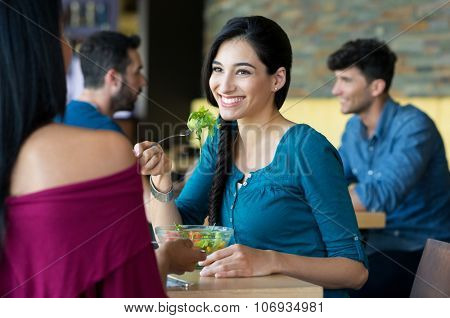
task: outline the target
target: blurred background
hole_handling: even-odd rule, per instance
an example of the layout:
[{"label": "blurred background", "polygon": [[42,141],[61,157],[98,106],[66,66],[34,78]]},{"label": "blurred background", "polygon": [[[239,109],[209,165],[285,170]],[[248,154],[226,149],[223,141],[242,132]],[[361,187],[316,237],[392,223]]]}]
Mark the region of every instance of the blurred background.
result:
[{"label": "blurred background", "polygon": [[[363,37],[374,37],[386,41],[398,56],[395,75],[390,94],[401,101],[413,101],[434,119],[444,138],[448,155],[450,146],[449,104],[450,72],[450,1],[438,0],[388,0],[384,1],[358,0],[353,1],[323,0],[174,0],[167,1],[147,0],[64,0],[66,36],[76,45],[92,32],[103,29],[117,30],[126,34],[138,34],[143,38],[140,50],[144,63],[144,71],[149,81],[148,88],[141,97],[133,114],[116,114],[116,118],[129,133],[131,140],[159,139],[184,126],[192,106],[204,103],[200,77],[203,57],[215,35],[230,17],[250,15],[262,15],[273,19],[283,27],[291,40],[294,56],[291,86],[285,109],[296,122],[304,121],[323,133],[336,147],[347,118],[340,115],[337,101],[331,96],[332,75],[326,67],[326,57],[348,40]],[[81,80],[72,72],[69,90],[76,90]]]}]

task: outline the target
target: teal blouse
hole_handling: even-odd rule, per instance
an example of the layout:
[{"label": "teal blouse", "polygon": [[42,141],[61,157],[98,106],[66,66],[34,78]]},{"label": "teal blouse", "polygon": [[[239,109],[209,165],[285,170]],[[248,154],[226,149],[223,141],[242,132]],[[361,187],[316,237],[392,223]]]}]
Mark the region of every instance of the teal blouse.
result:
[{"label": "teal blouse", "polygon": [[[245,175],[233,164],[226,184],[221,213],[221,224],[235,229],[234,242],[255,248],[311,257],[345,257],[362,262],[367,268],[367,259],[361,244],[356,218],[349,195],[341,161],[338,152],[322,135],[307,125],[301,124],[291,127],[281,138],[272,162],[264,168],[251,172],[246,182],[238,189],[237,184]],[[203,147],[200,161],[176,202],[184,224],[202,224],[208,212],[208,196],[215,167],[219,137],[217,133],[208,139]],[[325,290],[325,297],[344,297],[349,296],[345,290]]]}]

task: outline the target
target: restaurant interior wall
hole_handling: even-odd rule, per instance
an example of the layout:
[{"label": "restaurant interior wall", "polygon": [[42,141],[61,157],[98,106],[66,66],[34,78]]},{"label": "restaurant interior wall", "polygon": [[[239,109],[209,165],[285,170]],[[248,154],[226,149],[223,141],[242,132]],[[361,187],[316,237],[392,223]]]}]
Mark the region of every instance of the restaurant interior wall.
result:
[{"label": "restaurant interior wall", "polygon": [[146,119],[140,123],[139,139],[157,140],[170,135],[176,130],[186,129],[185,124],[189,115],[191,100],[201,95],[202,40],[203,28],[203,0],[188,1],[178,0],[170,1],[149,1],[147,5],[148,10],[147,14],[148,34],[147,32],[148,52],[146,59],[146,65],[149,76],[148,95],[149,99]]}]

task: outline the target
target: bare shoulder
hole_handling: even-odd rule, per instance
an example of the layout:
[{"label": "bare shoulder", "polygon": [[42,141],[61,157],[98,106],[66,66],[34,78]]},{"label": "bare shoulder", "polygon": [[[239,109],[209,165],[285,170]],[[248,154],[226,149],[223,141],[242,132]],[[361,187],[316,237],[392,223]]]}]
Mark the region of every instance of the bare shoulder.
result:
[{"label": "bare shoulder", "polygon": [[109,131],[84,129],[55,124],[51,124],[37,130],[26,140],[21,149],[14,168],[11,181],[11,195],[18,195],[45,189],[111,175],[129,167],[136,161],[132,152],[132,145],[126,138],[117,132]]}]

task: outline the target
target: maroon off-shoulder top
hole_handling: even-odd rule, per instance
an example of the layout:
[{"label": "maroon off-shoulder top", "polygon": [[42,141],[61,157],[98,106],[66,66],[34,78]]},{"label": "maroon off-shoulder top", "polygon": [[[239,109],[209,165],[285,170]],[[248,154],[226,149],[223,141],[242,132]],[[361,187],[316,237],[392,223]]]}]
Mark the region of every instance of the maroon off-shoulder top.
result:
[{"label": "maroon off-shoulder top", "polygon": [[135,165],[113,175],[41,191],[16,197],[9,197],[6,202],[6,238],[0,253],[0,297],[166,297],[159,274],[144,211],[142,196],[142,182]]}]

